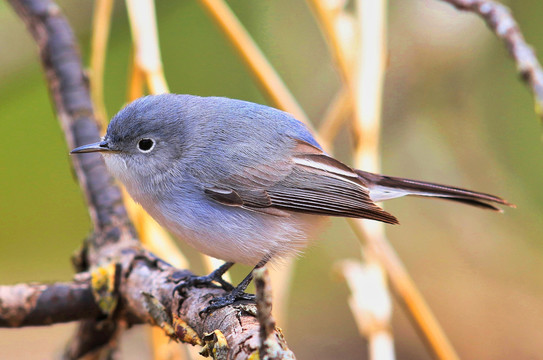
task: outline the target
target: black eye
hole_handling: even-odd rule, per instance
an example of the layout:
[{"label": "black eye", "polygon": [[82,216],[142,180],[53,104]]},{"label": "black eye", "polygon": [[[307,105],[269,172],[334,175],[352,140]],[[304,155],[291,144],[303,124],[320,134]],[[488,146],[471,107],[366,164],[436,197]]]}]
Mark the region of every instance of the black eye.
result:
[{"label": "black eye", "polygon": [[145,153],[150,152],[153,148],[155,144],[154,140],[153,139],[145,138],[139,141],[137,146],[140,151]]}]

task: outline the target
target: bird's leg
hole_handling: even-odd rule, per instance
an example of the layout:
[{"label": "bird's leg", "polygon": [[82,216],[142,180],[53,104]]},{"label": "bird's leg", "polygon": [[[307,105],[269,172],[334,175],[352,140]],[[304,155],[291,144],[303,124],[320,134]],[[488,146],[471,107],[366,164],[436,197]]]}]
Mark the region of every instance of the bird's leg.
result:
[{"label": "bird's leg", "polygon": [[234,286],[229,283],[222,278],[222,275],[231,268],[235,264],[232,262],[226,262],[218,268],[213,271],[209,274],[204,276],[192,276],[184,280],[174,288],[174,293],[182,290],[186,288],[195,287],[202,285],[214,285],[214,283],[218,283],[222,289],[228,291],[232,291],[235,289]]},{"label": "bird's leg", "polygon": [[245,293],[246,289],[252,280],[254,270],[262,267],[268,262],[269,258],[267,257],[258,263],[248,275],[234,288],[227,294],[223,296],[213,298],[210,302],[210,305],[205,308],[201,313],[208,313],[214,310],[230,305],[239,300],[248,300],[255,301],[255,295]]}]

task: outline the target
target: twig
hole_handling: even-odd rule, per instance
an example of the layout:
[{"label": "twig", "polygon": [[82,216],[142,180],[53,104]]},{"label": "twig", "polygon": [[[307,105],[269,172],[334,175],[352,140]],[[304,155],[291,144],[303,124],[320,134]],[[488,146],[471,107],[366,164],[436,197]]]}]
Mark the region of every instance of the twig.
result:
[{"label": "twig", "polygon": [[[356,102],[355,111],[358,117],[354,127],[357,134],[357,149],[355,153],[355,166],[379,173],[379,149],[382,90],[386,59],[385,47],[386,41],[385,13],[386,1],[359,0],[358,14],[361,26],[360,53],[361,61],[358,61]],[[387,239],[383,224],[375,222],[350,221],[357,233],[366,239],[365,246],[369,257],[377,260],[386,271],[395,294],[405,307],[415,327],[419,329],[428,347],[437,359],[459,359],[452,346],[397,255]]]},{"label": "twig", "polygon": [[8,286],[0,286],[0,327],[41,326],[78,320],[85,318],[96,318],[102,313],[96,304],[88,281],[82,282],[46,284],[20,284]]},{"label": "twig", "polygon": [[[150,0],[145,0],[142,7],[140,2],[132,0],[127,0],[126,4],[129,11],[129,18],[131,26],[134,51],[132,59],[132,67],[129,90],[128,101],[132,101],[143,95],[145,82],[151,94],[165,93],[169,91],[162,64],[154,6],[154,2]],[[128,194],[124,192],[124,199],[130,215],[134,221],[143,244],[163,259],[178,267],[188,267],[188,261],[176,245],[170,235],[151,218],[141,207],[136,205]],[[164,336],[160,337],[159,330],[152,329],[152,340],[155,359],[163,358],[163,349],[167,349],[168,356],[174,356],[178,358],[184,358],[181,347],[169,342]],[[210,273],[215,267],[216,260],[202,254],[203,261]],[[223,278],[229,282],[230,274],[225,274]]]},{"label": "twig", "polygon": [[276,324],[271,312],[272,310],[272,292],[268,270],[264,267],[255,270],[254,274],[257,302],[257,315],[260,326],[259,336],[260,336],[259,359],[274,360],[283,360],[294,359],[294,354],[275,340],[276,332]]},{"label": "twig", "polygon": [[491,0],[440,0],[448,3],[460,10],[472,12],[483,18],[488,26],[495,34],[499,38],[503,41],[516,64],[519,73],[523,81],[530,87],[534,97],[536,114],[543,120],[543,70],[538,60],[532,47],[527,44],[521,31],[519,26],[513,17],[509,8],[501,4]]},{"label": "twig", "polygon": [[[337,95],[329,108],[319,131],[319,136],[323,137],[319,140],[326,150],[331,151],[333,140],[337,134],[342,124],[344,112],[353,100],[355,84],[352,76],[356,47],[352,45],[356,43],[354,27],[354,18],[344,9],[348,1],[343,1],[307,0],[307,1],[319,22],[320,27],[325,39],[328,43],[330,51],[335,62],[344,86]],[[350,31],[345,31],[345,29],[350,29]]]},{"label": "twig", "polygon": [[131,102],[144,95],[145,80],[145,76],[143,70],[137,65],[137,61],[134,53],[130,58],[131,61],[130,66],[130,74],[128,79],[128,83],[127,100]]},{"label": "twig", "polygon": [[112,359],[111,355],[118,351],[118,340],[125,327],[119,327],[117,322],[107,321],[99,321],[90,319],[81,321],[77,329],[65,349],[62,359],[66,360],[77,359],[93,360],[106,359]]}]

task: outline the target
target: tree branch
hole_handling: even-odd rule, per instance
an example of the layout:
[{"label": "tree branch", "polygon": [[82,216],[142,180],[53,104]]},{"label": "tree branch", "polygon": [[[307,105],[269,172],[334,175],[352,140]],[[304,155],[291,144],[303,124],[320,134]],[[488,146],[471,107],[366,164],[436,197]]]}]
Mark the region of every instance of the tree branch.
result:
[{"label": "tree branch", "polygon": [[102,313],[94,300],[89,282],[83,282],[44,284],[20,284],[9,286],[0,286],[0,327],[40,326],[66,322],[87,318],[96,318]]},{"label": "tree branch", "polygon": [[117,349],[118,342],[121,332],[118,328],[117,322],[109,321],[99,321],[91,319],[81,321],[75,333],[65,349],[63,359],[77,359],[84,358],[85,360],[96,359],[112,359],[111,353],[114,353]]},{"label": "tree branch", "polygon": [[[24,22],[37,43],[52,99],[54,103],[59,121],[64,131],[68,146],[71,148],[97,141],[100,135],[89,94],[87,78],[82,68],[81,61],[70,25],[62,14],[59,8],[53,1],[43,0],[8,0]],[[90,215],[95,228],[95,232],[111,230],[122,225],[128,227],[129,221],[121,200],[121,193],[106,170],[105,165],[99,154],[92,154],[88,156],[72,157],[75,172],[85,194]],[[103,237],[93,237],[94,241],[119,238],[118,233]]]},{"label": "tree branch", "polygon": [[543,120],[543,70],[538,60],[532,47],[526,42],[518,24],[513,17],[509,8],[501,4],[491,0],[440,0],[448,3],[460,10],[472,12],[483,18],[489,27],[495,34],[499,38],[503,41],[516,64],[518,72],[523,80],[530,87],[534,97],[536,114]]}]

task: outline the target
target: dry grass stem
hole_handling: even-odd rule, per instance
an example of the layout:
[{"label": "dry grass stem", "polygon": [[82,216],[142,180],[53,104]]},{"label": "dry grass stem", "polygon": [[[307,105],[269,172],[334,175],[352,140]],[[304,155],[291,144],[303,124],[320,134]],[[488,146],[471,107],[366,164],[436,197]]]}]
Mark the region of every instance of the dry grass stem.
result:
[{"label": "dry grass stem", "polygon": [[176,267],[183,268],[189,268],[189,262],[172,240],[169,234],[152,218],[145,211],[139,210],[139,216],[142,217],[138,222],[141,227],[139,231],[140,236],[150,240],[143,243],[145,247],[155,254],[159,255],[164,260]]},{"label": "dry grass stem", "polygon": [[[441,359],[454,360],[459,359],[436,319],[431,312],[422,295],[419,291],[396,253],[390,244],[384,237],[373,237],[367,241],[366,249],[374,258],[379,259],[380,264],[384,267],[388,276],[391,287],[402,305],[406,308],[408,314],[421,334],[423,339],[434,355],[435,359]],[[355,233],[361,238],[365,237],[366,229],[361,221],[353,220],[349,220]]]},{"label": "dry grass stem", "polygon": [[[143,95],[144,80],[151,94],[169,93],[169,89],[164,75],[160,52],[154,6],[154,2],[150,0],[137,1],[133,0],[127,0],[127,4],[132,32],[135,51],[133,59],[133,67],[129,90],[129,102]],[[141,233],[141,240],[147,247],[154,250],[160,256],[166,258],[172,258],[176,261],[187,263],[186,259],[179,250],[172,239],[143,209],[139,208],[137,218],[138,227],[153,237],[148,237]],[[210,272],[223,263],[204,255],[202,255],[205,267]],[[224,274],[223,279],[230,281],[230,274]]]},{"label": "dry grass stem", "polygon": [[[367,15],[372,17],[383,15],[373,9],[364,9],[364,15],[360,14],[363,6],[368,6],[358,1],[359,16],[358,43],[362,43],[362,37],[378,37],[368,44],[364,43],[364,47],[353,46],[355,35],[353,25],[352,16],[345,11],[346,1],[331,1],[311,0],[310,3],[319,21],[323,32],[329,44],[332,54],[344,83],[344,87],[336,96],[329,109],[319,133],[325,140],[327,145],[332,143],[351,104],[353,99],[360,100],[356,96],[363,92],[370,92],[373,94],[362,103],[369,108],[361,110],[362,104],[354,102],[353,127],[357,141],[354,153],[356,165],[367,170],[365,166],[359,166],[361,162],[369,163],[366,159],[376,159],[368,165],[375,169],[378,157],[377,147],[379,134],[380,111],[381,99],[383,69],[379,68],[380,55],[370,53],[384,46],[384,23],[379,23],[380,19],[370,23],[365,22]],[[394,348],[391,332],[375,331],[365,331],[361,333],[368,338],[370,345],[370,359],[394,359]],[[359,324],[362,317],[375,317],[369,313],[373,310],[368,308],[361,314],[362,309],[355,305],[361,286],[368,285],[349,282],[353,297],[351,308]],[[372,236],[383,232],[382,224],[368,223],[373,230],[369,230],[367,235]],[[357,76],[353,76],[353,59],[356,52],[358,61]],[[379,292],[390,302],[386,286]],[[367,71],[377,71],[374,77],[366,78]],[[387,324],[383,327],[388,327],[389,316],[381,320]],[[378,7],[385,4],[378,0],[374,5]],[[371,138],[371,143],[366,141],[360,142],[365,137]],[[365,289],[367,294],[372,294],[373,289]],[[368,121],[361,121],[362,117],[366,120],[371,113]],[[373,262],[375,268],[380,267],[377,263]],[[368,124],[372,124],[373,128],[369,129]],[[363,237],[357,234],[362,242]],[[364,133],[371,129],[369,134]]]},{"label": "dry grass stem", "polygon": [[[210,272],[215,269],[216,269],[223,264],[224,264],[224,261],[210,256],[203,256],[203,260],[205,268]],[[223,278],[228,281],[231,281],[228,273],[227,273],[223,275]]]},{"label": "dry grass stem", "polygon": [[155,94],[165,93],[169,92],[167,83],[164,75],[159,46],[158,41],[158,35],[154,2],[153,0],[126,0],[126,4],[130,21],[130,24],[135,52],[135,64],[144,74],[150,93]]},{"label": "dry grass stem", "polygon": [[355,35],[352,24],[354,23],[351,16],[345,12],[344,8],[347,2],[342,0],[308,0],[309,5],[313,10],[318,20],[325,37],[329,45],[331,53],[336,63],[342,79],[347,86],[351,86],[352,80],[352,68],[355,51],[352,45],[355,41]]},{"label": "dry grass stem", "polygon": [[255,42],[226,3],[222,0],[200,0],[200,2],[209,13],[215,22],[225,34],[254,76],[266,95],[270,98],[271,102],[276,106],[294,115],[294,117],[310,126],[310,121],[303,110]]},{"label": "dry grass stem", "polygon": [[346,121],[352,111],[352,104],[350,92],[348,88],[344,86],[336,95],[329,106],[325,114],[318,130],[318,133],[320,137],[320,143],[324,149],[332,150],[333,146],[333,142],[342,126]]},{"label": "dry grass stem", "polygon": [[[357,15],[359,26],[357,34],[359,38],[358,59],[353,77],[349,72],[346,57],[336,55],[336,60],[346,77],[346,84],[354,93],[355,102],[353,127],[357,141],[355,147],[355,166],[370,171],[379,172],[379,144],[383,78],[385,69],[386,39],[386,1],[360,0],[357,4]],[[457,356],[409,276],[399,259],[386,239],[383,224],[352,219],[350,222],[361,241],[366,238],[369,259],[374,259],[384,266],[395,290],[405,304],[416,325],[422,332],[433,353],[442,358],[453,359]],[[323,7],[317,7],[319,16],[329,23],[323,26],[326,34],[334,29],[331,23],[332,16],[322,12]],[[371,345],[375,341],[380,344],[391,344],[381,337],[370,339],[370,349],[378,349],[382,347]],[[335,53],[339,53],[341,48],[334,36],[328,35]],[[383,350],[385,354],[393,354],[393,349]]]},{"label": "dry grass stem", "polygon": [[386,280],[386,275],[381,265],[375,262],[368,262],[364,265],[354,261],[344,261],[341,265],[341,273],[346,280],[351,290],[351,296],[349,299],[349,304],[361,334],[371,340],[370,343],[370,359],[387,360],[394,360],[394,349],[393,338],[390,325],[390,321],[392,312],[392,303],[388,291]]},{"label": "dry grass stem", "polygon": [[385,61],[386,45],[386,0],[358,0],[357,4],[359,27],[358,57],[353,77],[355,81],[354,94],[354,110],[355,116],[353,123],[353,129],[356,140],[354,157],[355,167],[369,171],[380,172],[379,156],[379,146],[383,84],[386,60]]},{"label": "dry grass stem", "polygon": [[[145,83],[151,94],[168,93],[169,89],[164,75],[159,46],[154,3],[152,0],[127,0],[126,3],[128,11],[133,39],[134,53],[132,59],[132,67],[128,97],[131,102],[144,94]],[[137,206],[125,192],[125,203],[137,228],[142,244],[151,251],[166,261],[177,267],[188,268],[188,262],[167,232],[154,221],[141,207]],[[192,357],[188,354],[177,344],[170,342],[160,329],[154,327],[150,330],[154,359],[191,359]]]},{"label": "dry grass stem", "polygon": [[[353,127],[356,138],[354,156],[355,166],[370,171],[379,172],[379,144],[383,78],[385,69],[386,39],[386,1],[363,0],[357,1],[357,15],[359,27],[357,32],[359,43],[356,67],[353,72],[349,53],[344,52],[346,41],[341,42],[341,34],[336,31],[341,28],[335,23],[340,19],[349,18],[341,15],[344,11],[344,2],[311,0],[311,3],[321,23],[322,29],[330,45],[332,53],[351,96],[355,99]],[[396,292],[404,303],[435,354],[440,358],[455,359],[456,355],[406,271],[401,262],[386,239],[383,224],[357,220],[349,220],[361,241],[366,238],[367,246],[366,256],[371,262],[374,258],[386,271]],[[376,333],[369,337],[371,357],[376,359],[393,357],[393,345],[389,333],[384,337]],[[325,122],[325,132],[330,125],[336,126],[336,115],[331,111],[331,119]],[[341,108],[342,95],[338,95],[332,108],[335,113],[335,106]],[[353,306],[354,314],[358,317],[356,307]],[[327,137],[328,142],[334,141],[332,137]],[[348,96],[344,96],[347,104]],[[351,32],[345,32],[350,36]]]},{"label": "dry grass stem", "polygon": [[[144,95],[144,86],[146,82],[151,93],[158,93],[169,92],[163,73],[159,47],[154,4],[152,0],[126,0],[133,40],[134,52],[132,60],[132,68],[128,93],[128,101],[132,101]],[[177,248],[168,234],[140,207],[135,204],[125,191],[124,197],[131,216],[140,234],[142,242],[145,246],[155,251],[157,255],[169,260],[175,266],[181,266],[177,263],[189,264],[186,259]],[[157,74],[160,80],[156,80]]]},{"label": "dry grass stem", "polygon": [[333,141],[342,125],[351,102],[354,91],[353,76],[352,76],[356,53],[356,46],[353,46],[356,42],[357,37],[354,17],[345,10],[347,0],[308,0],[309,5],[313,10],[326,40],[343,82],[345,88],[341,89],[329,108],[319,131],[319,136],[323,136],[319,140],[323,145],[325,149],[331,149]]},{"label": "dry grass stem", "polygon": [[134,55],[132,53],[131,60],[130,69],[130,73],[128,81],[128,87],[127,100],[132,101],[140,97],[144,94],[145,76],[142,70],[137,65],[136,60]]},{"label": "dry grass stem", "polygon": [[[189,268],[189,262],[179,250],[175,243],[166,231],[156,223],[154,219],[132,200],[123,188],[123,197],[125,205],[139,233],[142,244],[148,249],[173,265],[182,268]],[[130,81],[130,85],[128,91],[128,100],[133,101],[143,95],[144,77],[144,71],[138,67],[137,62],[133,61]]]},{"label": "dry grass stem", "polygon": [[90,66],[90,89],[93,103],[95,110],[95,115],[101,126],[103,132],[107,127],[108,117],[104,102],[104,89],[103,85],[104,69],[111,19],[113,4],[113,0],[95,0],[92,28]]},{"label": "dry grass stem", "polygon": [[[353,131],[356,139],[354,153],[354,159],[355,167],[378,173],[380,169],[379,158],[380,160],[379,147],[383,84],[385,68],[386,34],[386,0],[357,0],[356,5],[358,24],[358,41],[356,65],[353,71],[353,89],[354,108]],[[360,279],[366,282],[366,291],[374,296],[380,295],[382,308],[374,306],[359,307],[363,304],[358,302],[358,307],[351,303],[351,308],[363,313],[354,316],[374,319],[373,325],[364,329],[369,342],[370,359],[394,359],[394,345],[391,332],[384,330],[390,328],[390,316],[387,304],[391,304],[390,295],[386,286],[382,281],[378,281],[379,274],[384,272],[381,258],[370,256],[374,253],[364,251],[366,245],[362,244],[363,252],[368,263],[367,267],[360,267],[364,270]],[[373,242],[380,238],[386,241],[383,223],[358,220],[355,222],[364,229],[365,242]],[[359,294],[360,289],[354,288],[350,283],[353,294]]]}]

